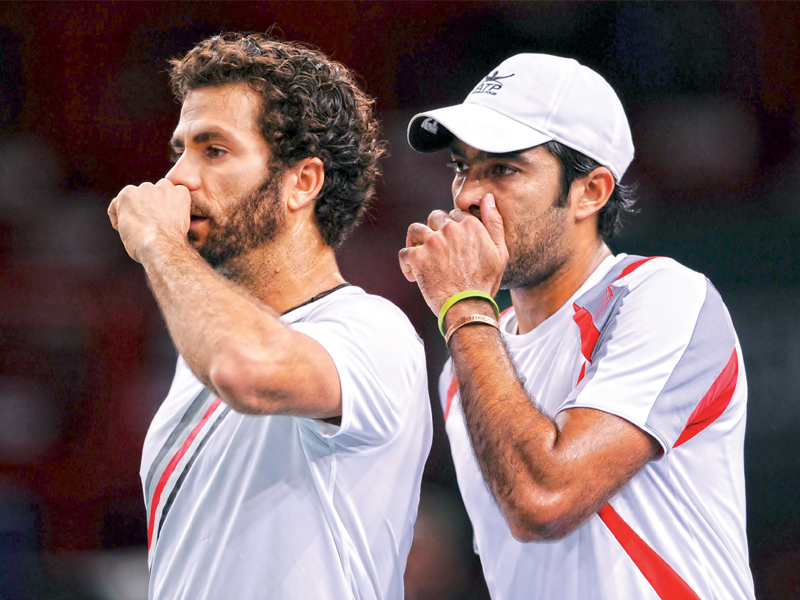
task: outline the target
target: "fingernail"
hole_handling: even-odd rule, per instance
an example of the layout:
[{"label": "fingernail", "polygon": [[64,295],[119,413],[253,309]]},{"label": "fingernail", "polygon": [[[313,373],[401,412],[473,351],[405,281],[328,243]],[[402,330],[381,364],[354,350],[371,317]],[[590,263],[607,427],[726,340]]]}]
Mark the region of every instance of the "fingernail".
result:
[{"label": "fingernail", "polygon": [[487,204],[491,207],[496,207],[495,199],[493,195],[493,194],[489,193],[486,197],[487,199]]}]

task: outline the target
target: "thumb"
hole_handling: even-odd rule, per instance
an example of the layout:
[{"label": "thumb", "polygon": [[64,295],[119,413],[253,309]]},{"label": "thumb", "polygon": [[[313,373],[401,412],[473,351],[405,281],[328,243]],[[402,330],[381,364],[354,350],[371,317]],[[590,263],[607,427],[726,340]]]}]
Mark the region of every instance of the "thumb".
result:
[{"label": "thumb", "polygon": [[480,210],[481,220],[492,240],[498,248],[503,249],[506,247],[503,221],[502,217],[496,207],[495,199],[492,193],[488,193],[480,200]]}]

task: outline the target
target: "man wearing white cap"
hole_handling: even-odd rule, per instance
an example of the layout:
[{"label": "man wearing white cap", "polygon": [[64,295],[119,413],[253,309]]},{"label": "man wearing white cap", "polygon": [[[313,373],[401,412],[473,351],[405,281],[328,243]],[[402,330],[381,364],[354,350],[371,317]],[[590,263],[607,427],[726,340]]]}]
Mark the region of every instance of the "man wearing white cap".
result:
[{"label": "man wearing white cap", "polygon": [[[747,387],[740,346],[724,303],[707,278],[667,258],[613,255],[606,244],[631,206],[627,190],[618,183],[633,158],[633,144],[625,113],[614,91],[601,76],[573,60],[538,54],[521,54],[506,60],[481,81],[462,104],[416,115],[409,126],[409,144],[422,153],[449,148],[455,173],[452,188],[455,210],[432,212],[426,224],[412,223],[399,262],[408,280],[416,282],[438,321],[451,355],[440,380],[440,393],[460,488],[475,531],[475,543],[492,596],[497,599],[693,599],[754,598],[746,541],[743,454]],[[500,316],[492,298],[500,287],[510,289],[514,306]]]}]

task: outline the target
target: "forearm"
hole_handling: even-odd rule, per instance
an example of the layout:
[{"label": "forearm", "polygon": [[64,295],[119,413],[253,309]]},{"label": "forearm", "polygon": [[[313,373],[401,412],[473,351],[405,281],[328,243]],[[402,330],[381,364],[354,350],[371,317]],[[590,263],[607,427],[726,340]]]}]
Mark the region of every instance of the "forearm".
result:
[{"label": "forearm", "polygon": [[[472,325],[460,328],[451,338],[450,347],[464,415],[474,451],[485,480],[513,530],[553,521],[553,508],[560,505],[559,498],[564,492],[566,473],[558,467],[558,430],[554,422],[538,410],[525,391],[499,332],[485,325]],[[488,303],[477,301],[470,306],[466,303],[459,303],[448,314],[447,323],[467,314],[492,314]],[[532,507],[539,514],[532,514]]]},{"label": "forearm", "polygon": [[[483,325],[462,327],[451,338],[450,345],[463,411],[473,448],[485,480],[515,536],[520,540],[555,539],[567,534],[600,508],[615,490],[594,479],[586,469],[587,447],[562,432],[560,425],[541,412],[525,390],[501,336],[494,328]],[[476,301],[471,305],[459,303],[447,317],[447,322],[452,322],[467,314],[492,314],[487,302]]]},{"label": "forearm", "polygon": [[194,374],[207,386],[222,396],[224,400],[239,410],[251,412],[251,408],[237,404],[237,398],[232,396],[224,381],[224,370],[233,364],[246,365],[245,361],[270,355],[270,361],[262,365],[266,371],[280,359],[281,353],[269,350],[288,346],[286,337],[291,331],[279,322],[272,311],[210,268],[187,242],[162,239],[149,244],[142,256],[142,261],[149,284],[161,310],[174,343]]},{"label": "forearm", "polygon": [[[559,413],[554,421],[542,413],[524,389],[500,334],[496,329],[485,325],[473,325],[457,330],[451,339],[450,344],[464,415],[474,451],[484,477],[514,536],[521,541],[558,539],[571,532],[597,511],[655,456],[659,449],[658,443],[644,431],[616,415],[588,408],[574,408]],[[475,306],[463,305],[447,315],[449,321],[471,313],[488,314],[491,310],[486,302],[473,301]]]}]

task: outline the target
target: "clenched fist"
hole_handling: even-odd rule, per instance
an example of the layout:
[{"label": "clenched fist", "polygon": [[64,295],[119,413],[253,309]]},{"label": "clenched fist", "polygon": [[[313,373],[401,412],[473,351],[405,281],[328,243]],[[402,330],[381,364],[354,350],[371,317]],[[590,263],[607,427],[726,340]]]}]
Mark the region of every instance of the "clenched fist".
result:
[{"label": "clenched fist", "polygon": [[107,211],[112,225],[118,232],[128,254],[138,262],[142,262],[142,253],[147,244],[160,239],[186,240],[190,224],[191,199],[189,190],[181,185],[175,185],[167,179],[162,179],[157,184],[145,183],[138,186],[127,185],[112,201]]},{"label": "clenched fist", "polygon": [[508,259],[508,255],[502,218],[496,207],[493,194],[486,194],[480,201],[480,220],[469,213],[456,209],[448,213],[441,211],[432,212],[426,225],[414,223],[408,228],[406,247],[399,251],[400,266],[408,280],[417,282],[426,301],[434,314],[438,314],[442,306],[449,297],[459,292],[471,289],[481,290],[493,296],[497,294]]}]

